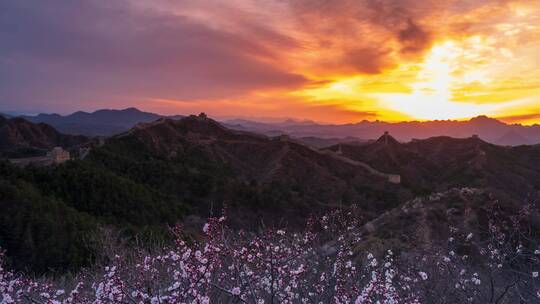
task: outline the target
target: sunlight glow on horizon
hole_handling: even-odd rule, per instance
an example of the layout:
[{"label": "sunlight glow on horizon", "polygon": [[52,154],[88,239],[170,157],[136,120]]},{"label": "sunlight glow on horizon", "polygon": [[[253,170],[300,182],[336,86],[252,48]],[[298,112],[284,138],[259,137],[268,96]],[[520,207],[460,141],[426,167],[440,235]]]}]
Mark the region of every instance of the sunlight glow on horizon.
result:
[{"label": "sunlight glow on horizon", "polygon": [[[462,119],[469,118],[491,112],[498,106],[457,102],[453,101],[453,95],[452,88],[454,83],[458,81],[457,77],[454,74],[457,64],[457,60],[461,50],[453,41],[446,41],[444,43],[434,46],[425,60],[418,75],[419,82],[411,84],[412,92],[408,94],[374,94],[378,97],[383,100],[383,103],[394,110],[404,113],[413,118],[421,120]],[[485,78],[471,76],[463,78],[471,81],[487,81]],[[479,43],[479,39],[475,39]]]},{"label": "sunlight glow on horizon", "polygon": [[[517,120],[526,124],[536,123],[540,120],[530,115],[531,111],[540,111],[540,105],[536,110],[533,93],[540,93],[540,73],[534,69],[527,70],[517,64],[529,63],[531,58],[521,55],[518,50],[513,51],[507,48],[501,47],[500,42],[493,38],[474,35],[473,36],[441,41],[434,44],[419,63],[407,63],[378,75],[361,75],[340,79],[322,87],[301,90],[298,94],[318,103],[339,101],[342,107],[357,110],[371,107],[379,110],[379,118],[387,121],[422,120],[463,120],[485,115],[513,122]],[[521,69],[534,80],[530,85],[525,83],[527,79],[516,78],[515,74]],[[507,34],[507,36],[517,35],[515,31]]]},{"label": "sunlight glow on horizon", "polygon": [[513,123],[540,124],[540,7],[537,0],[469,0],[465,1],[415,0],[343,0],[314,2],[310,0],[261,1],[257,0],[172,1],[164,0],[127,0],[115,2],[71,2],[60,10],[54,10],[40,2],[30,6],[13,0],[3,5],[7,20],[0,63],[0,111],[19,112],[35,111],[68,113],[80,110],[136,107],[164,114],[211,113],[215,116],[287,117],[329,123],[348,123],[361,121],[464,120],[483,115]]}]

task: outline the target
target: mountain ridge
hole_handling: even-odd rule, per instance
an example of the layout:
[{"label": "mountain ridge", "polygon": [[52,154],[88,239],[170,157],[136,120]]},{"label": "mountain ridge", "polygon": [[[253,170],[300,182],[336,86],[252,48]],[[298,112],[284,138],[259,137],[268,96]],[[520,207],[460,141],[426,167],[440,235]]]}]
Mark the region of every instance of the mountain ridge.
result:
[{"label": "mountain ridge", "polygon": [[[203,114],[177,120],[165,118],[137,124],[128,131],[109,137],[92,147],[85,158],[72,160],[56,166],[17,168],[6,162],[0,162],[0,205],[7,211],[0,219],[9,230],[0,229],[0,237],[8,241],[8,252],[21,265],[32,263],[39,268],[76,266],[89,258],[87,244],[78,243],[75,249],[70,246],[83,238],[90,226],[110,225],[119,229],[127,228],[135,234],[148,231],[159,234],[175,223],[200,223],[197,219],[212,216],[225,207],[232,226],[245,230],[257,229],[264,225],[283,225],[295,230],[307,217],[335,208],[351,208],[355,202],[363,222],[374,224],[376,234],[371,229],[364,244],[371,246],[369,242],[396,241],[384,235],[421,237],[428,233],[434,235],[426,241],[430,242],[447,233],[436,228],[438,215],[451,209],[453,201],[463,211],[472,206],[450,192],[442,203],[422,205],[411,213],[399,211],[402,205],[408,207],[415,198],[460,188],[499,189],[515,206],[523,206],[540,191],[540,145],[511,147],[495,146],[478,137],[458,138],[442,136],[405,143],[394,138],[392,133],[386,133],[370,142],[340,143],[324,149],[316,149],[288,136],[271,137],[252,132],[233,130]],[[67,252],[61,259],[53,252],[44,260],[34,260],[27,252],[34,253],[53,245],[59,252]],[[54,234],[50,239],[41,238],[40,231],[66,231],[65,225],[79,228],[71,235]],[[35,128],[54,129],[44,124],[34,124],[17,117],[15,120]],[[484,201],[485,195],[474,195],[477,205]],[[399,183],[392,183],[388,174],[401,177]],[[22,214],[33,214],[32,221],[26,221]],[[62,222],[67,212],[73,222]],[[459,221],[460,217],[447,217],[451,221]],[[406,219],[419,220],[413,226]]]},{"label": "mountain ridge", "polygon": [[393,142],[389,145],[380,140],[359,145],[351,144],[340,144],[326,148],[333,151],[337,151],[349,158],[367,162],[376,169],[385,172],[393,172],[400,175],[404,184],[408,187],[419,190],[429,188],[428,192],[441,191],[449,187],[462,187],[499,188],[516,195],[533,193],[540,189],[540,162],[539,145],[510,147],[506,146],[500,146],[487,142],[476,136],[465,138],[454,138],[446,136],[439,136],[421,140],[417,140],[405,143]]},{"label": "mountain ridge", "polygon": [[124,132],[128,130],[138,123],[143,122],[149,122],[165,117],[173,119],[179,119],[184,116],[179,115],[167,116],[148,112],[144,112],[134,107],[123,109],[102,109],[91,112],[78,111],[68,115],[63,116],[55,113],[51,114],[39,114],[35,116],[19,116],[35,123],[46,123],[65,133],[90,136],[108,136],[119,133]]},{"label": "mountain ridge", "polygon": [[[255,132],[271,136],[287,135],[299,139],[306,138],[305,142],[321,147],[328,142],[332,143],[349,141],[355,139],[362,141],[377,138],[387,130],[399,141],[408,141],[446,135],[451,137],[466,138],[476,134],[490,143],[513,146],[540,143],[540,125],[534,125],[508,124],[496,119],[482,115],[466,120],[445,120],[390,122],[364,120],[356,123],[338,124],[323,124],[311,121],[300,121],[288,119],[281,122],[264,122],[245,119],[230,119],[218,120],[224,125],[231,129]],[[64,133],[92,136],[109,136],[127,131],[138,123],[143,122],[150,122],[162,118],[180,119],[185,116],[179,115],[170,116],[141,111],[135,107],[118,110],[112,109],[103,109],[92,112],[78,111],[69,115],[64,116],[57,114],[41,114],[34,116],[20,116],[30,121],[48,123]]]},{"label": "mountain ridge", "polygon": [[50,149],[56,146],[69,147],[80,145],[88,142],[89,138],[79,135],[69,135],[59,132],[50,125],[43,123],[36,124],[19,117],[13,118],[5,118],[0,115],[0,153],[19,153],[18,151],[26,150],[28,152],[35,153],[35,150],[43,150]]},{"label": "mountain ridge", "polygon": [[[273,138],[254,133],[228,129],[216,121],[205,117],[197,116],[189,116],[179,120],[161,119],[155,122],[139,124],[131,130],[108,139],[110,143],[121,141],[135,141],[140,148],[145,147],[166,158],[175,158],[190,151],[197,151],[198,154],[213,162],[220,162],[228,164],[233,170],[234,174],[247,182],[252,180],[262,184],[277,182],[294,184],[304,189],[307,193],[315,191],[306,189],[328,188],[332,184],[336,193],[346,193],[347,183],[343,179],[342,174],[355,176],[366,184],[385,184],[384,179],[372,175],[366,168],[351,166],[351,164],[291,139],[284,137]],[[331,201],[327,196],[333,191],[326,191],[328,194],[320,194],[322,199],[327,203]]]},{"label": "mountain ridge", "polygon": [[376,138],[387,130],[399,141],[407,142],[416,139],[424,139],[432,137],[445,135],[450,137],[465,138],[476,135],[491,143],[509,145],[516,145],[540,143],[540,125],[527,126],[518,124],[508,124],[493,118],[485,116],[478,116],[465,121],[449,120],[419,121],[392,122],[374,121],[363,121],[356,123],[340,124],[292,124],[266,123],[243,121],[229,126],[238,129],[250,130],[266,134],[275,134],[279,132],[294,137],[340,138],[353,137],[365,140]]}]

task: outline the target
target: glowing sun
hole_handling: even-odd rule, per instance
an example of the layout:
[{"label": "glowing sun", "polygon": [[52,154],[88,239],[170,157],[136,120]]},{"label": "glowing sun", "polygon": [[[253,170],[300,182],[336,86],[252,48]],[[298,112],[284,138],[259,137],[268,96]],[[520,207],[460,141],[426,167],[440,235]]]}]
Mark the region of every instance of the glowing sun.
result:
[{"label": "glowing sun", "polygon": [[493,105],[458,102],[452,100],[453,96],[452,89],[462,83],[474,81],[486,81],[477,75],[475,75],[475,70],[460,74],[459,69],[464,65],[463,60],[463,53],[470,50],[465,50],[452,41],[448,41],[433,47],[425,59],[420,65],[420,70],[417,77],[417,81],[410,85],[412,92],[405,94],[377,94],[380,99],[389,107],[413,118],[423,120],[446,119],[456,119],[472,117],[495,110]]}]

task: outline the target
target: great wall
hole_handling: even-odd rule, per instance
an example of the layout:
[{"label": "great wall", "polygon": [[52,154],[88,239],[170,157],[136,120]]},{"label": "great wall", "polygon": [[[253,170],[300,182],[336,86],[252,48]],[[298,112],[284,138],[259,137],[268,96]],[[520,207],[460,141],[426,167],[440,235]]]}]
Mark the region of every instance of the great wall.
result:
[{"label": "great wall", "polygon": [[21,158],[13,158],[8,160],[15,165],[23,167],[31,164],[37,166],[47,166],[55,164],[60,164],[67,161],[71,159],[70,153],[61,147],[55,147],[44,156],[31,157]]}]

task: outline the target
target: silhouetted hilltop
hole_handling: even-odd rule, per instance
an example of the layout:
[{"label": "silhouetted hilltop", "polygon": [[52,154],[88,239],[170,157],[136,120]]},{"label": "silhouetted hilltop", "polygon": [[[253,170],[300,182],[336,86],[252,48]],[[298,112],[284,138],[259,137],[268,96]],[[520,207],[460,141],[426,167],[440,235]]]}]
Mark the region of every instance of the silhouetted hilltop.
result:
[{"label": "silhouetted hilltop", "polygon": [[[392,123],[380,121],[364,121],[339,125],[335,124],[321,124],[311,121],[298,121],[289,119],[282,122],[262,122],[243,119],[231,119],[220,122],[225,126],[231,129],[260,133],[269,136],[289,135],[293,138],[305,139],[305,143],[317,147],[322,147],[341,142],[347,142],[352,138],[361,141],[377,138],[387,130],[399,141],[405,142],[415,139],[424,139],[437,136],[447,136],[461,138],[476,135],[489,142],[497,144],[514,146],[518,145],[540,143],[540,125],[526,126],[515,124],[507,124],[495,119],[485,116],[479,116],[466,121],[442,120],[420,122],[416,121]],[[38,123],[43,122],[49,124],[64,133],[89,135],[109,136],[127,131],[138,123],[151,122],[162,118],[179,119],[184,116],[168,116],[141,111],[135,108],[128,108],[121,110],[100,110],[90,113],[79,111],[66,116],[55,114],[40,114],[36,116],[22,116],[27,120]]]},{"label": "silhouetted hilltop", "polygon": [[21,149],[49,149],[56,146],[70,147],[82,144],[88,142],[89,138],[82,136],[77,136],[62,134],[49,125],[44,123],[34,124],[22,118],[12,118],[10,119],[0,116],[0,153],[14,152]]},{"label": "silhouetted hilltop", "polygon": [[[91,136],[108,136],[126,131],[138,123],[143,122],[150,122],[167,116],[147,112],[143,112],[135,108],[128,108],[121,110],[111,110],[107,109],[99,110],[91,113],[79,111],[66,116],[62,116],[58,114],[40,114],[36,116],[22,116],[28,120],[37,123],[43,122],[49,124],[54,127],[63,132],[71,134],[81,134]],[[171,116],[172,119],[178,119],[183,116]]]}]

